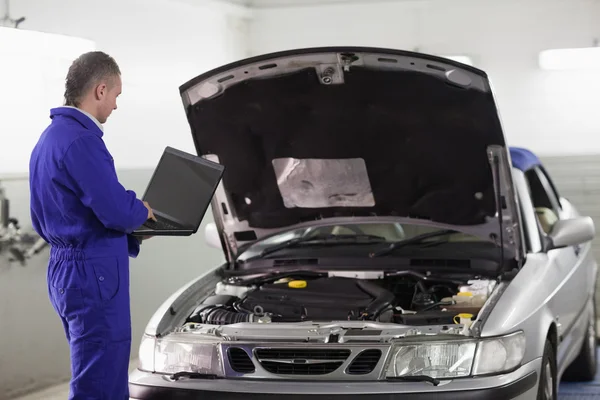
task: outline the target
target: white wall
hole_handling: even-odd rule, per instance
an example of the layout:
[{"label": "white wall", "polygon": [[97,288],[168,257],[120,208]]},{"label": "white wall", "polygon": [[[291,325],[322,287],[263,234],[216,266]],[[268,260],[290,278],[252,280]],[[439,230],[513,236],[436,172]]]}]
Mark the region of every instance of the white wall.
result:
[{"label": "white wall", "polygon": [[597,117],[599,108],[600,72],[545,72],[538,69],[537,58],[539,51],[549,48],[592,46],[594,37],[600,37],[600,2],[592,0],[474,0],[375,1],[371,0],[359,4],[263,9],[256,11],[251,28],[251,53],[256,54],[292,48],[335,45],[361,45],[413,50],[436,54],[468,54],[474,59],[474,64],[488,72],[495,87],[504,125],[511,144],[529,147],[544,155],[600,153],[600,121]]},{"label": "white wall", "polygon": [[[107,123],[105,140],[119,169],[126,168],[153,167],[165,146],[169,145],[193,152],[193,145],[177,88],[189,79],[209,69],[245,56],[246,46],[245,18],[250,13],[247,9],[209,0],[102,0],[67,0],[55,1],[19,0],[11,2],[10,14],[14,18],[26,16],[19,28],[86,38],[94,41],[98,50],[104,51],[115,57],[121,68],[124,87],[116,110]],[[0,125],[0,140],[5,140],[10,135],[23,135],[31,142],[50,121],[47,117],[36,124],[37,132],[21,132],[17,126]],[[17,166],[13,165],[10,172],[27,171],[28,154],[19,154]],[[31,118],[31,111],[23,106],[9,112],[18,114],[24,119]],[[62,92],[54,93],[57,100],[56,106],[62,105]],[[9,56],[1,63],[11,63]]]}]

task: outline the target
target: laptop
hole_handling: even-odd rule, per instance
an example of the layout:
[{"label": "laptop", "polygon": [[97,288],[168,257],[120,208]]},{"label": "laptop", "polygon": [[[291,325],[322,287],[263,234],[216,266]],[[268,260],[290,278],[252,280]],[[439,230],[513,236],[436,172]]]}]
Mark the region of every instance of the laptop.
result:
[{"label": "laptop", "polygon": [[197,232],[217,188],[221,180],[225,169],[222,165],[171,147],[167,146],[162,155],[146,189],[142,199],[148,202],[152,209],[157,221],[149,220],[131,233],[136,236],[189,236]]}]

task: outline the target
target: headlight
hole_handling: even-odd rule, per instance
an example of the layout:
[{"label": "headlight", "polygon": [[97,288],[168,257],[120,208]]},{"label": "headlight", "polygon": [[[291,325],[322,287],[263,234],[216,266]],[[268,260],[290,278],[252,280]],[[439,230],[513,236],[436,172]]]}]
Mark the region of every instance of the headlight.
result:
[{"label": "headlight", "polygon": [[504,337],[477,340],[473,339],[443,339],[433,336],[422,339],[396,341],[392,346],[385,373],[387,377],[394,377],[424,375],[439,379],[447,379],[506,372],[518,366],[522,361],[525,351],[525,337],[521,331]]},{"label": "headlight", "polygon": [[156,339],[145,336],[140,346],[139,357],[139,369],[158,373],[173,374],[179,372],[189,372],[205,374],[212,374],[223,377],[224,373],[220,355],[220,341],[203,340],[199,341],[198,337],[189,337],[186,335],[170,335],[163,338]]},{"label": "headlight", "polygon": [[520,365],[525,353],[525,335],[521,332],[510,335],[492,339],[482,340],[479,344],[473,370],[473,375],[482,375],[499,373],[511,370]]},{"label": "headlight", "polygon": [[152,337],[145,335],[142,338],[139,348],[138,355],[138,369],[149,372],[154,372],[154,356],[155,352],[156,340]]},{"label": "headlight", "polygon": [[466,377],[470,376],[477,343],[471,340],[441,340],[437,338],[431,341],[423,341],[408,343],[404,342],[398,343],[392,347],[391,357],[385,376],[390,377],[424,375],[439,379],[444,378]]}]

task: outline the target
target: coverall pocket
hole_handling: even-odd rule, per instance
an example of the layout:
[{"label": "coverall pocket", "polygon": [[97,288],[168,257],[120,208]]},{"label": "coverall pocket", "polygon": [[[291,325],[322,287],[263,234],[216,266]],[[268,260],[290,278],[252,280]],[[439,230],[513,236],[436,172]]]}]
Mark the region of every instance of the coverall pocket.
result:
[{"label": "coverall pocket", "polygon": [[99,291],[99,295],[102,302],[107,302],[112,300],[117,295],[120,286],[119,267],[118,257],[108,257],[106,258],[100,258],[89,260],[92,266]]},{"label": "coverall pocket", "polygon": [[51,287],[51,291],[53,304],[57,312],[66,322],[70,334],[74,336],[80,336],[84,331],[84,310],[85,306],[81,289],[77,288],[67,288]]}]

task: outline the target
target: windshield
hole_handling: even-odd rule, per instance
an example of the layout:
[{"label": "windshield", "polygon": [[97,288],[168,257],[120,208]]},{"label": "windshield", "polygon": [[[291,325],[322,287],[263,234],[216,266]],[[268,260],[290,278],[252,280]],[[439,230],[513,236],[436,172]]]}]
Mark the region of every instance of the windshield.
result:
[{"label": "windshield", "polygon": [[[447,231],[441,228],[412,224],[388,223],[362,223],[360,224],[339,224],[315,227],[304,228],[283,232],[252,244],[241,253],[237,259],[240,261],[259,256],[265,249],[280,245],[290,241],[301,239],[320,238],[328,236],[344,238],[358,235],[367,238],[380,239],[372,242],[375,243],[394,243],[418,237],[430,233]],[[428,239],[432,242],[483,241],[479,237],[457,232],[452,232],[452,234]]]}]

